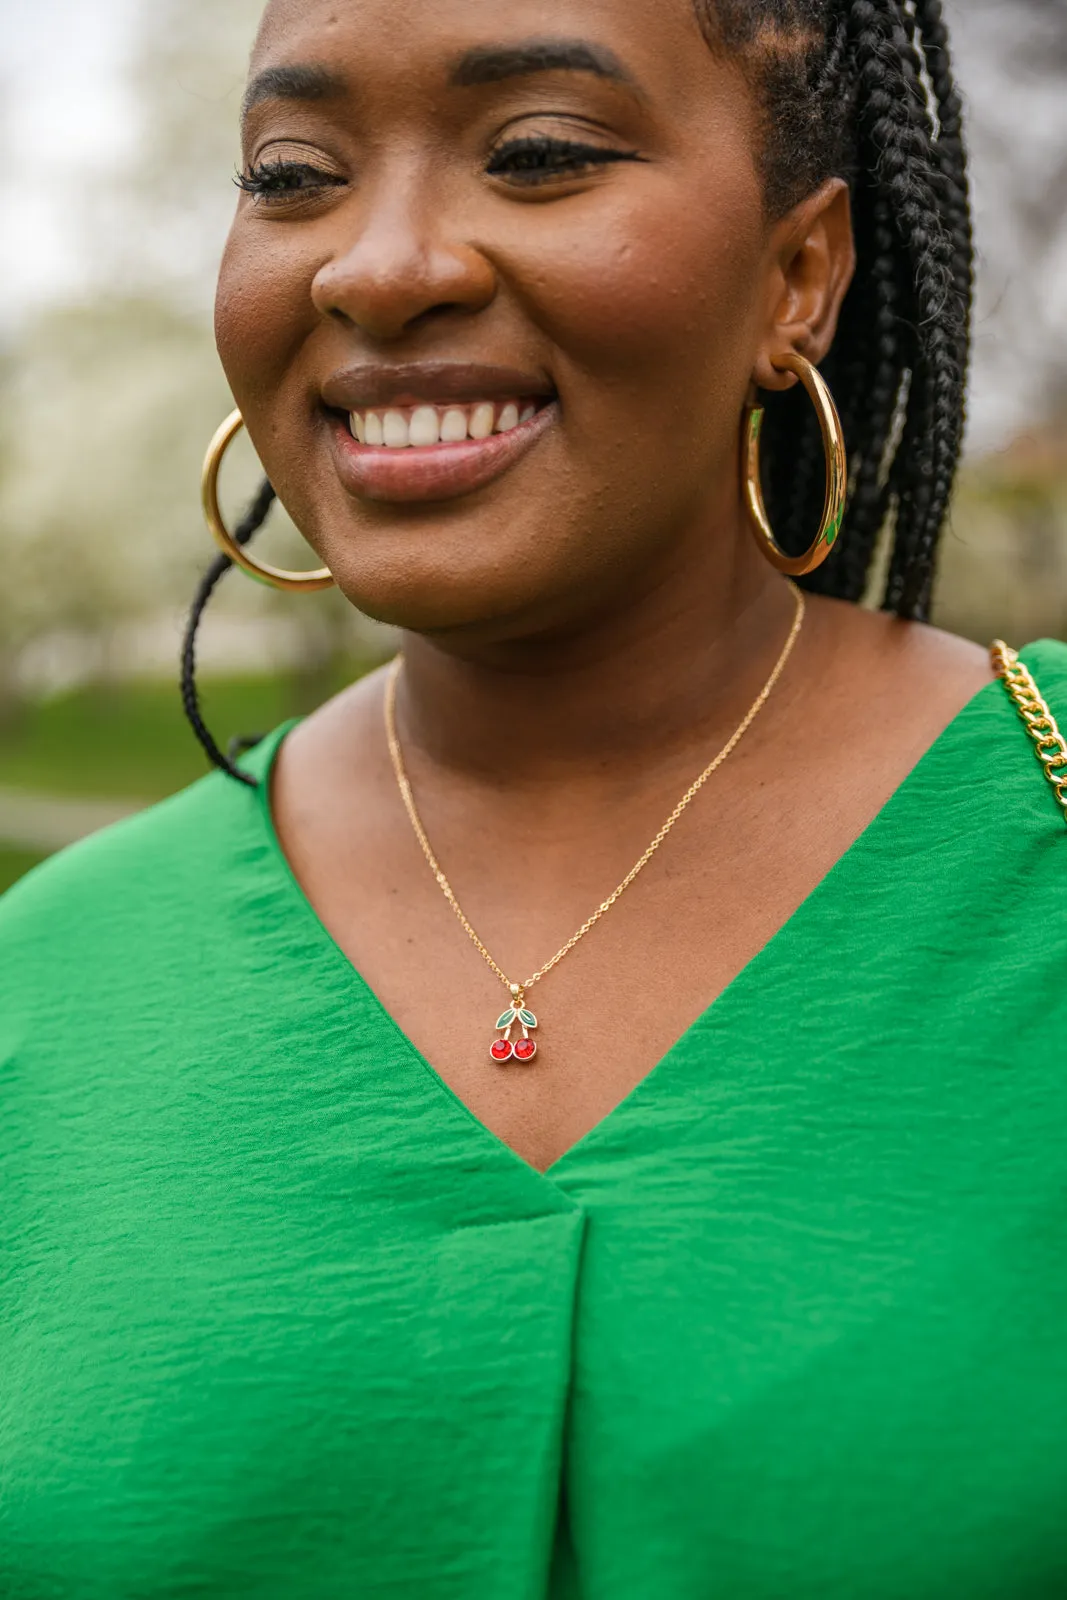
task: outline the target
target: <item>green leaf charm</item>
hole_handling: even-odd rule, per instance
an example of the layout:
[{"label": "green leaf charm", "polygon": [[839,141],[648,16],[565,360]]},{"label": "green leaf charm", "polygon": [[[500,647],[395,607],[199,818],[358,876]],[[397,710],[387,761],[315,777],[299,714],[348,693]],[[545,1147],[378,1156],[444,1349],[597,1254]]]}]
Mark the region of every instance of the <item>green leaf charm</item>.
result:
[{"label": "green leaf charm", "polygon": [[518,1013],[515,1008],[510,1008],[502,1013],[495,1026],[499,1031],[508,1028],[516,1020]]},{"label": "green leaf charm", "polygon": [[536,1016],[529,1010],[523,1008],[518,1013],[518,1018],[527,1028],[536,1028],[538,1025]]}]

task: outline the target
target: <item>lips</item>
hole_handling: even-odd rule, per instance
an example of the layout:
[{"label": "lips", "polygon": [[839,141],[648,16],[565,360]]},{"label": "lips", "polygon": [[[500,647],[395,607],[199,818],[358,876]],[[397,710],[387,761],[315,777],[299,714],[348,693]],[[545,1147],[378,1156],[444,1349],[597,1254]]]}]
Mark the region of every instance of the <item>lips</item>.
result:
[{"label": "lips", "polygon": [[332,416],[330,429],[338,473],[347,491],[364,499],[401,503],[452,499],[474,492],[501,477],[534,448],[556,420],[559,408],[553,400],[513,427],[481,437],[419,446],[360,443],[352,434],[349,418]]},{"label": "lips", "polygon": [[376,363],[355,364],[335,371],[322,386],[321,399],[328,408],[349,413],[366,408],[407,407],[424,403],[437,406],[452,403],[467,405],[478,401],[499,400],[528,396],[542,401],[554,397],[554,386],[543,373],[495,365],[464,362],[425,362],[388,365]]},{"label": "lips", "polygon": [[469,364],[439,363],[390,367],[365,365],[338,372],[323,386],[321,397],[329,413],[330,433],[337,470],[346,490],[359,497],[377,501],[410,502],[455,499],[495,481],[532,450],[558,417],[558,404],[550,384],[541,376],[508,368]]}]

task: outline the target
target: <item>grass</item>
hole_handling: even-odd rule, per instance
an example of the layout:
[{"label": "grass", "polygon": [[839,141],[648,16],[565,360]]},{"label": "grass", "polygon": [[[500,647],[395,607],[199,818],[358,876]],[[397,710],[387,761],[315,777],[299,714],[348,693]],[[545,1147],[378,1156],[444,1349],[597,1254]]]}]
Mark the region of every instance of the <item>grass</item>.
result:
[{"label": "grass", "polygon": [[[0,728],[0,785],[71,796],[160,799],[195,780],[210,769],[183,715],[174,684],[139,683],[81,689],[18,709]],[[263,735],[284,720],[307,711],[369,665],[352,662],[334,678],[311,684],[279,676],[207,682],[200,689],[206,722],[223,748],[233,734]]]},{"label": "grass", "polygon": [[41,860],[40,856],[27,852],[0,846],[0,893],[7,889]]}]

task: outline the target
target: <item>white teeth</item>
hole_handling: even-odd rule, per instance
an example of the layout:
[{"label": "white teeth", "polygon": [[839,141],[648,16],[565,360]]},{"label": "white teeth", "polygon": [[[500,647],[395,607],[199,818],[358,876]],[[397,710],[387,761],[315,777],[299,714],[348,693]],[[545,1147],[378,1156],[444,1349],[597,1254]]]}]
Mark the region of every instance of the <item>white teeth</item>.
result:
[{"label": "white teeth", "polygon": [[495,414],[495,407],[489,402],[479,404],[473,408],[469,424],[470,437],[475,440],[483,440],[491,436],[494,430]]},{"label": "white teeth", "polygon": [[440,436],[439,414],[434,406],[419,406],[412,414],[409,426],[409,439],[411,446],[423,447],[437,444]]},{"label": "white teeth", "polygon": [[368,446],[394,449],[431,447],[439,443],[458,443],[470,439],[481,441],[489,439],[494,433],[503,434],[532,419],[537,413],[537,404],[529,403],[520,409],[520,402],[493,402],[485,401],[465,407],[457,405],[441,408],[428,404],[419,405],[408,411],[354,411],[350,413],[350,430],[357,441]]},{"label": "white teeth", "polygon": [[383,420],[383,441],[386,447],[396,449],[409,447],[410,441],[410,432],[408,420],[400,411],[386,411]]},{"label": "white teeth", "polygon": [[464,442],[468,436],[467,415],[464,410],[457,408],[450,408],[445,411],[440,423],[440,442]]}]

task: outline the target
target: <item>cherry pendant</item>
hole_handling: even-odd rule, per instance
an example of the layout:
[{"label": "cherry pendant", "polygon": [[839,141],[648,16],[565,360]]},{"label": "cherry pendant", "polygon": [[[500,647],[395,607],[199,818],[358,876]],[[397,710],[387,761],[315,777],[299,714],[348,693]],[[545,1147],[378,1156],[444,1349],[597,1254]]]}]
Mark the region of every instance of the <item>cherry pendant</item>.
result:
[{"label": "cherry pendant", "polygon": [[[503,1036],[493,1041],[490,1047],[491,1059],[500,1064],[513,1059],[525,1063],[533,1060],[537,1052],[537,1043],[530,1036],[530,1030],[538,1027],[537,1017],[525,1006],[521,993],[512,1005],[499,1016],[496,1026]],[[512,1030],[518,1024],[522,1036],[513,1041],[511,1037]]]}]

